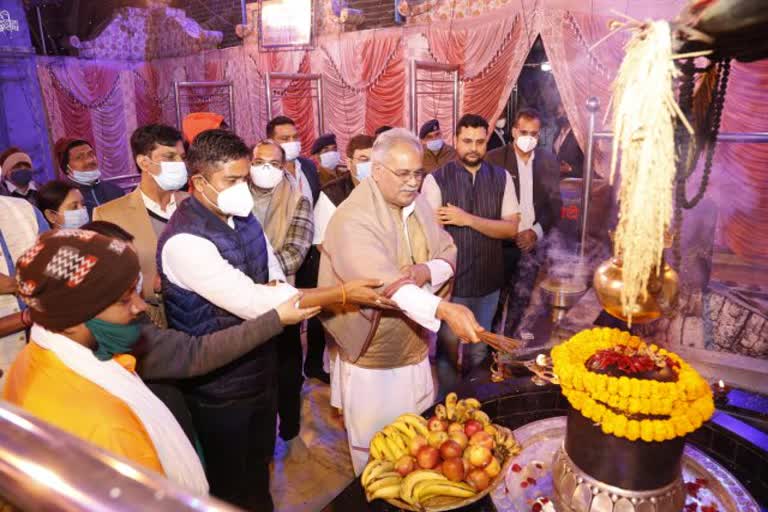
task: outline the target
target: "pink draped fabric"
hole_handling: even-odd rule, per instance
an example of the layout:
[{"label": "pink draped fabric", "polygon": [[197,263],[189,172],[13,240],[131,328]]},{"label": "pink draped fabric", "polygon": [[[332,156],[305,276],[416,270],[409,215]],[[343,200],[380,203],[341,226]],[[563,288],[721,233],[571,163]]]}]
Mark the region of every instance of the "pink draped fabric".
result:
[{"label": "pink draped fabric", "polygon": [[[716,149],[716,167],[721,172],[712,186],[719,187],[720,221],[723,237],[729,248],[738,255],[748,258],[765,260],[768,256],[768,144],[727,143],[721,142]],[[768,131],[768,104],[765,100],[765,92],[768,87],[768,60],[747,64],[733,62],[723,115],[721,131]]]}]

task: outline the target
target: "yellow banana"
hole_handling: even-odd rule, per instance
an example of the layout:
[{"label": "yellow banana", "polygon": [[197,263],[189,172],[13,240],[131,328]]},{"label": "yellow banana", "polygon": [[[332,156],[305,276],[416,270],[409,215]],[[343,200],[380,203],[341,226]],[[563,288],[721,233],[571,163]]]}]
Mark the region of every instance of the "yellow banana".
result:
[{"label": "yellow banana", "polygon": [[407,452],[408,450],[408,443],[409,439],[397,429],[391,425],[389,425],[383,429],[383,433],[394,441],[402,451]]},{"label": "yellow banana", "polygon": [[362,486],[367,488],[368,485],[382,477],[383,475],[394,471],[394,463],[387,461],[372,461],[365,469],[361,477]]},{"label": "yellow banana", "polygon": [[371,457],[375,460],[380,460],[384,459],[384,455],[383,454],[377,445],[372,440],[369,446],[369,450]]},{"label": "yellow banana", "polygon": [[462,399],[456,406],[454,413],[455,421],[463,423],[469,416],[470,410],[466,406]]},{"label": "yellow banana", "polygon": [[468,408],[477,409],[481,409],[481,403],[475,398],[468,398],[466,399],[465,400],[465,404],[466,404]]},{"label": "yellow banana", "polygon": [[415,431],[406,423],[402,420],[398,420],[391,424],[391,427],[395,429],[408,439],[409,442],[412,439],[417,435]]},{"label": "yellow banana", "polygon": [[366,487],[370,480],[370,476],[374,469],[379,469],[382,465],[384,461],[376,460],[371,460],[366,466],[360,478],[362,483],[363,487]]},{"label": "yellow banana", "polygon": [[446,407],[451,406],[451,405],[455,407],[457,405],[458,401],[458,397],[456,393],[454,392],[450,392],[446,397],[445,401]]},{"label": "yellow banana", "polygon": [[407,452],[391,437],[385,436],[384,438],[388,451],[392,454],[392,458],[389,460],[396,461],[403,456]]},{"label": "yellow banana", "polygon": [[429,430],[427,427],[427,423],[425,419],[421,417],[416,415],[407,414],[400,417],[399,419],[415,429],[416,433],[425,437],[429,434]]},{"label": "yellow banana", "polygon": [[490,425],[491,423],[489,416],[484,412],[480,410],[475,410],[472,414],[472,418],[476,420],[481,422],[484,426]]},{"label": "yellow banana", "polygon": [[368,501],[372,501],[376,499],[395,499],[399,497],[400,489],[400,483],[379,489],[373,493],[368,496]]},{"label": "yellow banana", "polygon": [[371,494],[375,493],[378,490],[385,487],[389,487],[395,485],[400,485],[402,478],[398,475],[396,476],[392,476],[380,479],[373,482],[366,488],[366,491]]},{"label": "yellow banana", "polygon": [[374,443],[383,456],[383,459],[394,462],[396,461],[395,454],[391,450],[388,444],[387,444],[385,436],[381,433],[377,433],[374,437],[372,443]]},{"label": "yellow banana", "polygon": [[437,471],[429,470],[417,470],[407,475],[403,480],[401,484],[401,488],[400,497],[406,502],[412,505],[416,505],[416,502],[413,496],[413,490],[416,484],[422,481],[429,480],[437,480],[448,481],[446,477]]},{"label": "yellow banana", "polygon": [[456,482],[442,481],[423,481],[416,484],[413,491],[414,500],[418,503],[422,503],[428,499],[437,496],[448,496],[462,498],[468,498],[475,495],[476,491],[466,484]]},{"label": "yellow banana", "polygon": [[447,411],[445,405],[442,404],[438,404],[435,408],[435,414],[439,419],[443,420],[447,419]]}]

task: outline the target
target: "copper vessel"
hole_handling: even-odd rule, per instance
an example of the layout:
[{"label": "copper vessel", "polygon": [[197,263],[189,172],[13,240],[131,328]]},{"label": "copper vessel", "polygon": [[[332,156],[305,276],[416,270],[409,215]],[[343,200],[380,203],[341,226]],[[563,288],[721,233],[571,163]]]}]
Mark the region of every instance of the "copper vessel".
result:
[{"label": "copper vessel", "polygon": [[[631,313],[631,323],[646,323],[657,319],[663,315],[671,313],[677,303],[679,291],[679,277],[676,271],[662,259],[661,272],[654,272],[649,279],[646,297],[638,297],[638,301]],[[601,264],[594,273],[593,283],[598,298],[605,311],[616,318],[628,322],[628,316],[623,313],[621,302],[621,293],[624,285],[622,277],[622,262],[620,258],[613,257]]]}]

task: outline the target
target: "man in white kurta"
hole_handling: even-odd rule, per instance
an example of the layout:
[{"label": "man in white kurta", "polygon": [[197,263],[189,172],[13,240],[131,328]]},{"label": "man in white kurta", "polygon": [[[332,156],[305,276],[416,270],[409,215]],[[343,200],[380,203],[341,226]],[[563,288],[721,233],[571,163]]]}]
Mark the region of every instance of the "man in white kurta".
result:
[{"label": "man in white kurta", "polygon": [[334,338],[340,349],[339,388],[354,469],[357,474],[361,473],[367,461],[370,441],[376,432],[402,414],[408,412],[420,413],[434,403],[435,393],[428,357],[426,330],[437,332],[443,319],[463,339],[476,342],[481,328],[468,308],[447,301],[455,266],[456,248],[450,236],[436,221],[432,209],[418,193],[424,175],[421,144],[409,131],[394,128],[378,137],[373,149],[373,175],[362,181],[335,212],[326,230],[318,285],[327,286],[365,275],[387,283],[384,293],[396,303],[400,311],[377,311],[355,307],[342,307],[322,318],[325,327]]}]

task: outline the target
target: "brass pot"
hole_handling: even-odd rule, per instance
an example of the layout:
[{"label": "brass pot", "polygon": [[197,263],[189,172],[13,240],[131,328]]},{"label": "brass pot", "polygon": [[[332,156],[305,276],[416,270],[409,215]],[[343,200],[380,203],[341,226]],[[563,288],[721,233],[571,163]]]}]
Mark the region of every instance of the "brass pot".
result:
[{"label": "brass pot", "polygon": [[[631,323],[646,323],[657,319],[663,315],[668,314],[673,310],[677,303],[679,291],[679,277],[676,271],[662,259],[661,273],[654,272],[649,279],[646,298],[639,297],[638,302],[631,312]],[[623,313],[621,302],[621,293],[624,285],[622,275],[622,264],[621,259],[614,257],[605,261],[596,269],[593,280],[594,287],[598,298],[604,309],[611,315],[623,321],[628,322],[628,316]]]}]

